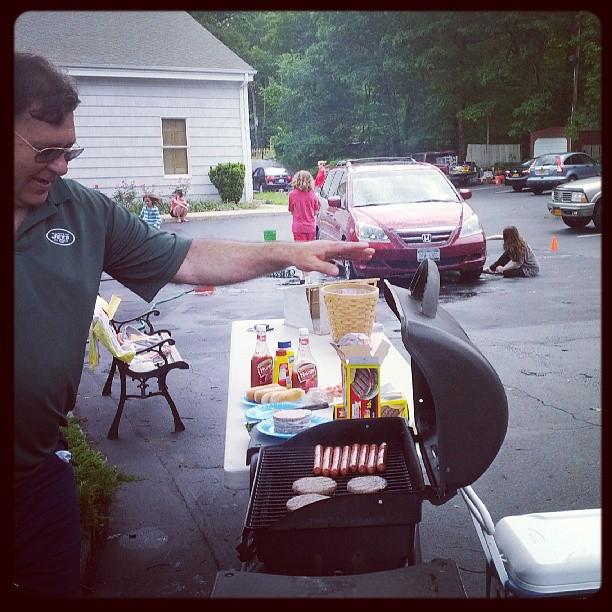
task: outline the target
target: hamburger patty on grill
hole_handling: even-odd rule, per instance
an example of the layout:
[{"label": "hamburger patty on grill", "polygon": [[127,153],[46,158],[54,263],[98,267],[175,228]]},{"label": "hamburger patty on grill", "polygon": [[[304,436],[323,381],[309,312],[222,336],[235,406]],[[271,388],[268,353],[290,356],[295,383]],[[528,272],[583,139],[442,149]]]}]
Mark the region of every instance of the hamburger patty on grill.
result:
[{"label": "hamburger patty on grill", "polygon": [[330,478],[322,476],[315,476],[311,477],[303,477],[293,482],[292,489],[295,494],[310,494],[314,493],[322,495],[332,495],[336,489],[337,485],[336,481]]},{"label": "hamburger patty on grill", "polygon": [[309,494],[297,495],[291,498],[286,502],[286,506],[288,511],[292,512],[302,507],[323,500],[330,498],[327,496],[314,493]]}]

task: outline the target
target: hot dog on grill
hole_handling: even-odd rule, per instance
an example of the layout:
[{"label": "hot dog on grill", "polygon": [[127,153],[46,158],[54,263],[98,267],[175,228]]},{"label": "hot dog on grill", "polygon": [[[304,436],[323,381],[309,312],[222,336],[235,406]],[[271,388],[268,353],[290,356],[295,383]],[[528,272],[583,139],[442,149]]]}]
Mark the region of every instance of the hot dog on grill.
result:
[{"label": "hot dog on grill", "polygon": [[322,471],[322,476],[330,476],[331,470],[333,447],[325,447],[323,454]]},{"label": "hot dog on grill", "polygon": [[354,443],[351,448],[351,452],[349,462],[349,473],[353,473],[357,472],[359,456],[360,446],[358,443]]},{"label": "hot dog on grill", "polygon": [[317,476],[321,475],[322,471],[323,449],[322,445],[319,444],[315,446],[314,453],[314,457],[313,474]]},{"label": "hot dog on grill", "polygon": [[342,453],[340,465],[340,475],[344,475],[348,474],[349,470],[349,463],[351,452],[351,448],[349,445],[345,445],[342,450]]},{"label": "hot dog on grill", "polygon": [[367,467],[369,448],[369,444],[362,444],[360,447],[359,457],[358,464],[358,473],[363,474],[367,473]]},{"label": "hot dog on grill", "polygon": [[378,472],[383,472],[386,468],[387,455],[388,451],[388,446],[386,442],[382,442],[378,450],[378,454],[376,464],[376,468]]},{"label": "hot dog on grill", "polygon": [[334,478],[338,476],[340,468],[340,464],[342,452],[342,447],[336,446],[333,450],[332,460],[332,464],[330,472],[330,477]]},{"label": "hot dog on grill", "polygon": [[368,474],[376,474],[376,466],[378,450],[378,446],[375,444],[371,444],[369,447],[368,459],[366,469]]}]

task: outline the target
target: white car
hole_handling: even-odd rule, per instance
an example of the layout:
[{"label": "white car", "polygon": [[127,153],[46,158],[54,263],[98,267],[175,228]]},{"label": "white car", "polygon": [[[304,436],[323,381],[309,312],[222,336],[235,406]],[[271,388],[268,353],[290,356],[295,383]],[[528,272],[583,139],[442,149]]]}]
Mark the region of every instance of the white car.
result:
[{"label": "white car", "polygon": [[561,184],[552,191],[551,199],[548,203],[548,208],[552,215],[561,217],[565,224],[572,228],[583,228],[592,220],[597,230],[602,232],[602,201],[601,176],[592,177]]}]

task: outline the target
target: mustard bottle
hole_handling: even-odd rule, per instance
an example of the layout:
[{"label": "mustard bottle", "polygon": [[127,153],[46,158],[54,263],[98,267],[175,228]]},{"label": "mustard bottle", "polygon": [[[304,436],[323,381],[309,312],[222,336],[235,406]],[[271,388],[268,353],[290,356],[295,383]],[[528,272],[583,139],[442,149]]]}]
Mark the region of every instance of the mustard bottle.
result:
[{"label": "mustard bottle", "polygon": [[290,390],[291,386],[291,369],[289,361],[289,357],[286,350],[278,348],[274,360],[273,379],[273,383],[276,383]]}]

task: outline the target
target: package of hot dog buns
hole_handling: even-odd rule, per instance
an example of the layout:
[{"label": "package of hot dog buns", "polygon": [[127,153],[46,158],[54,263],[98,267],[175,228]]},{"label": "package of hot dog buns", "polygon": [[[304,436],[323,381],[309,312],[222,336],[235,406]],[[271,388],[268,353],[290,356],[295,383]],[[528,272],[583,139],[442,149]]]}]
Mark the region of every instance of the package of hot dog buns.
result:
[{"label": "package of hot dog buns", "polygon": [[369,343],[332,344],[340,359],[343,404],[334,406],[334,418],[338,419],[347,418],[371,418],[379,416],[380,410],[380,374],[381,366],[391,345],[383,337],[375,348]]}]

